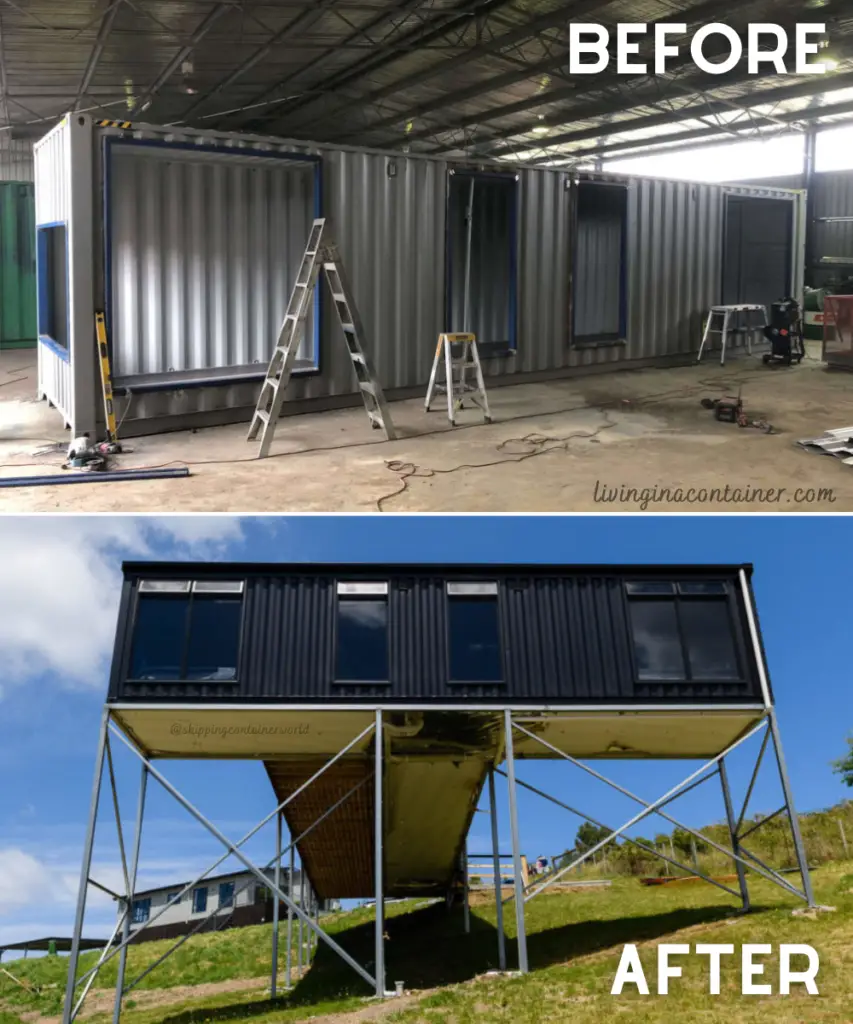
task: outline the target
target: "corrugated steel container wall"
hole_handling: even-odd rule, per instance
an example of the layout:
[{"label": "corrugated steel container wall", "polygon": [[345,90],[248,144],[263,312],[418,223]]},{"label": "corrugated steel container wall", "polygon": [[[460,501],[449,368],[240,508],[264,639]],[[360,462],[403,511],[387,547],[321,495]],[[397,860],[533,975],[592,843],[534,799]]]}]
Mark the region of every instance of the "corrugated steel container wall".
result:
[{"label": "corrugated steel container wall", "polygon": [[0,349],[8,348],[35,347],[37,334],[36,293],[34,188],[33,183],[9,182],[0,184]]},{"label": "corrugated steel container wall", "polygon": [[[67,123],[63,121],[34,145],[35,205],[35,226],[70,221],[71,194],[70,139]],[[62,414],[67,425],[74,423],[72,367],[71,362],[60,357],[54,350],[43,344],[38,344],[38,396],[47,398]]]},{"label": "corrugated steel container wall", "polygon": [[[253,572],[247,565],[239,683],[194,682],[154,684],[121,680],[129,654],[131,596],[122,604],[110,699],[309,702],[353,701],[470,703],[479,701],[607,703],[662,703],[753,702],[761,697],[753,657],[747,652],[745,619],[740,594],[736,598],[736,639],[747,682],[692,683],[636,681],[623,580],[638,573],[569,574],[545,568],[536,573],[486,567],[481,574],[375,569],[340,570],[342,579],[389,580],[389,684],[334,682],[337,575],[333,572],[311,572],[274,575]],[[448,682],[447,579],[498,580],[504,675],[503,683],[465,684]]]},{"label": "corrugated steel container wall", "polygon": [[[603,175],[600,180],[624,181],[628,186],[627,241],[627,338],[624,342],[572,347],[569,343],[569,270],[571,255],[570,192],[565,171],[519,168],[518,176],[516,353],[485,359],[484,369],[492,379],[533,372],[558,374],[571,368],[686,355],[698,350],[702,318],[711,304],[720,301],[720,277],[723,186]],[[138,126],[131,130],[97,129],[94,134],[97,174],[101,174],[103,134],[242,148],[248,147],[321,155],[323,162],[323,209],[332,221],[382,385],[389,390],[426,386],[437,334],[445,328],[445,220],[449,162],[351,149],[329,149],[275,140]],[[258,383],[235,383],[214,388],[135,393],[124,430],[138,433],[148,422],[207,412],[220,419],[237,418],[227,410],[249,411],[257,398]],[[319,373],[294,376],[287,403],[354,395],[354,377],[332,309],[324,302]],[[153,304],[170,300],[165,293],[146,297]],[[103,301],[103,275],[101,271],[95,303]],[[767,189],[743,188],[742,194],[770,194]]]},{"label": "corrugated steel container wall", "polygon": [[[115,383],[138,375],[248,367],[254,372],[266,368],[271,344],[278,334],[314,214],[313,165],[274,159],[212,159],[209,153],[121,145],[112,147],[110,159],[111,272],[110,323]],[[313,364],[313,329],[310,316],[300,357]]]},{"label": "corrugated steel container wall", "polygon": [[34,182],[34,175],[33,144],[30,140],[17,139],[0,140],[0,181]]}]

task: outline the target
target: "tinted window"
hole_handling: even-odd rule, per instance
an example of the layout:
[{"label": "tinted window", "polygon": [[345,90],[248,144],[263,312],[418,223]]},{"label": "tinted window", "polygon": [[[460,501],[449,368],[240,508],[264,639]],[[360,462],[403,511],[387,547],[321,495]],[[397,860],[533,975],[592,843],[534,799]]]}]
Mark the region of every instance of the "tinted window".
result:
[{"label": "tinted window", "polygon": [[151,902],[150,898],[133,901],[132,910],[132,923],[136,924],[140,924],[145,922],[149,919]]},{"label": "tinted window", "polygon": [[497,598],[492,597],[450,597],[448,601],[449,663],[450,681],[480,682],[499,681],[503,679],[498,608]]},{"label": "tinted window", "polygon": [[204,596],[194,595],[191,615],[185,678],[196,680],[236,680],[242,604],[242,596]]},{"label": "tinted window", "polygon": [[675,601],[664,599],[630,601],[630,611],[635,657],[639,679],[685,679],[686,675],[678,629]]},{"label": "tinted window", "polygon": [[386,599],[350,598],[338,598],[336,680],[359,681],[387,681],[389,675],[388,664],[388,612]]},{"label": "tinted window", "polygon": [[237,679],[237,673],[242,605],[242,595],[186,594],[150,593],[137,594],[137,608],[129,678],[148,681],[189,680],[230,681]]},{"label": "tinted window", "polygon": [[207,888],[198,888],[193,891],[193,913],[200,913],[206,911],[207,907],[207,898],[208,892]]},{"label": "tinted window", "polygon": [[681,620],[690,666],[690,674],[692,679],[740,679],[740,674],[728,609],[726,601],[701,599],[686,601],[681,604]]},{"label": "tinted window", "polygon": [[226,883],[221,883],[219,887],[219,907],[229,907],[233,905],[235,886],[233,882],[228,882]]},{"label": "tinted window", "polygon": [[190,599],[188,595],[172,596],[148,595],[140,594],[138,598],[136,621],[130,671],[131,678],[143,680],[164,680],[181,678],[183,656]]}]

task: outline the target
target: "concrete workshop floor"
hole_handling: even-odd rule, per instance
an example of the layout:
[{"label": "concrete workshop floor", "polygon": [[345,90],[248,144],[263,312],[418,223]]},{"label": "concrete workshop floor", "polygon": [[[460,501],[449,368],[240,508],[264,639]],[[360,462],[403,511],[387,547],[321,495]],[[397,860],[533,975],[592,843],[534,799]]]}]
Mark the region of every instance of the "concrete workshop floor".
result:
[{"label": "concrete workshop floor", "polygon": [[[192,474],[188,479],[0,489],[0,512],[321,512],[416,511],[563,512],[640,511],[642,502],[619,488],[784,488],[780,501],[680,502],[671,498],[648,504],[648,511],[853,511],[853,468],[832,457],[807,453],[795,441],[853,423],[853,375],[829,371],[814,358],[795,368],[766,369],[757,358],[741,357],[722,368],[712,361],[681,368],[611,372],[557,381],[492,388],[489,396],[495,423],[483,426],[473,409],[461,412],[462,426],[451,429],[442,410],[424,414],[422,399],[392,403],[391,410],[401,439],[390,444],[369,429],[362,408],[282,418],[268,459],[256,461],[243,424],[132,439],[132,452],[115,460],[118,469],[188,463]],[[0,477],[60,472],[61,455],[35,455],[44,440],[68,441],[57,412],[35,399],[35,355],[29,351],[0,353]],[[736,391],[740,385],[749,416],[770,421],[779,433],[770,434],[717,422],[698,400]],[[813,489],[817,500],[797,500],[795,488]],[[616,489],[616,500],[601,501],[602,488]]]}]

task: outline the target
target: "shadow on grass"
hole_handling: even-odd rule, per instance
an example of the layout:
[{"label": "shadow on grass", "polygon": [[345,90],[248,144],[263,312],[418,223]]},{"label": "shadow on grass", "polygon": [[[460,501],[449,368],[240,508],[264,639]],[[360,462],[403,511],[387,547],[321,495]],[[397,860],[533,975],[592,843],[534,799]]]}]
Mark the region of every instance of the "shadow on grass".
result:
[{"label": "shadow on grass", "polygon": [[[443,903],[386,920],[386,975],[388,989],[399,979],[410,989],[432,988],[463,982],[498,967],[497,934],[495,926],[472,914],[470,935],[463,932],[461,910],[448,911]],[[655,939],[691,926],[711,923],[732,916],[733,908],[729,903],[614,919],[576,921],[528,934],[528,956],[531,969],[539,969],[625,944]],[[162,1024],[192,1024],[202,1019],[207,1022],[241,1020],[298,1007],[316,1005],[372,995],[370,987],[333,951],[322,943],[309,971],[287,996],[180,1013],[163,1018]],[[371,974],[374,968],[374,930],[372,921],[335,934],[334,939]],[[508,968],[517,965],[516,940],[506,940]],[[504,908],[508,923],[514,911],[511,903]]]}]

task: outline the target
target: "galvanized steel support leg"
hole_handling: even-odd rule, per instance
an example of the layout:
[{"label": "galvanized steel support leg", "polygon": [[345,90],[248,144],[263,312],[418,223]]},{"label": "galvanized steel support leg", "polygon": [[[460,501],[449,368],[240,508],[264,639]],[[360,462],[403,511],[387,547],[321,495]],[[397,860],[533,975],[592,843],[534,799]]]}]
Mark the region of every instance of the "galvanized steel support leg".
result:
[{"label": "galvanized steel support leg", "polygon": [[515,775],[512,712],[505,709],[504,714],[505,746],[509,799],[509,807],[514,875],[514,893],[517,933],[519,970],[523,973],[528,973],[528,961],[525,925],[524,892],[518,823],[516,781]]},{"label": "galvanized steel support leg", "polygon": [[384,738],[382,710],[376,710],[375,715],[374,742],[375,746],[375,772],[374,776],[375,796],[374,846],[375,930],[375,969],[376,995],[383,999],[385,995],[384,930],[384,879],[383,872],[384,862],[383,839],[383,749]]},{"label": "galvanized steel support leg", "polygon": [[[297,960],[298,974],[301,981],[303,974],[304,948],[304,929],[301,915],[298,922],[298,939]],[[300,856],[300,869],[299,906],[304,912],[305,908],[305,878],[304,863]]]},{"label": "galvanized steel support leg", "polygon": [[769,712],[769,724],[785,802],[795,848],[796,857],[802,880],[803,890],[809,907],[814,907],[815,903],[803,840],[784,758],[775,710],[771,708]]},{"label": "galvanized steel support leg", "polygon": [[[275,999],[277,995],[277,984],[279,961],[278,954],[280,902],[278,891],[273,893],[273,913],[271,963],[271,982],[270,986],[271,998]],[[276,858],[274,871],[275,885],[276,890],[280,889],[281,881],[282,831],[282,816],[280,812],[276,817]]]},{"label": "galvanized steel support leg", "polygon": [[[742,856],[738,838],[737,829],[731,797],[725,760],[721,758],[718,768],[732,848],[735,855]],[[745,868],[740,859],[735,861],[743,909],[746,913],[750,908],[750,900]]]},{"label": "galvanized steel support leg", "polygon": [[494,768],[490,766],[488,778],[492,848],[493,870],[496,904],[496,925],[498,936],[498,961],[500,970],[506,970],[506,959],[505,938],[503,920],[502,879],[500,863],[496,796],[495,791]]},{"label": "galvanized steel support leg", "polygon": [[[292,954],[293,932],[293,913],[292,906],[288,906],[287,917],[287,940],[286,969],[285,982],[286,988],[290,989],[292,985]],[[294,847],[291,842],[289,860],[288,883],[288,895],[292,904],[294,893]]]},{"label": "galvanized steel support leg", "polygon": [[69,959],[67,981],[62,1019],[62,1024],[71,1024],[73,1012],[77,970],[89,880],[103,769],[104,765],[109,717],[109,710],[105,708],[102,715],[91,800],[84,845],[77,904]]},{"label": "galvanized steel support leg", "polygon": [[[129,937],[135,887],[138,869],[143,821],[147,789],[148,773],[147,767],[143,765],[141,775],[134,842],[129,875],[130,888],[127,894],[126,912],[123,923],[122,940],[126,941]],[[119,1024],[120,1019],[126,969],[127,946],[120,951],[117,975],[113,1019],[114,1024]]]},{"label": "galvanized steel support leg", "polygon": [[466,934],[470,934],[470,916],[469,893],[468,859],[467,844],[467,837],[463,845],[462,861],[463,901],[463,927]]}]

